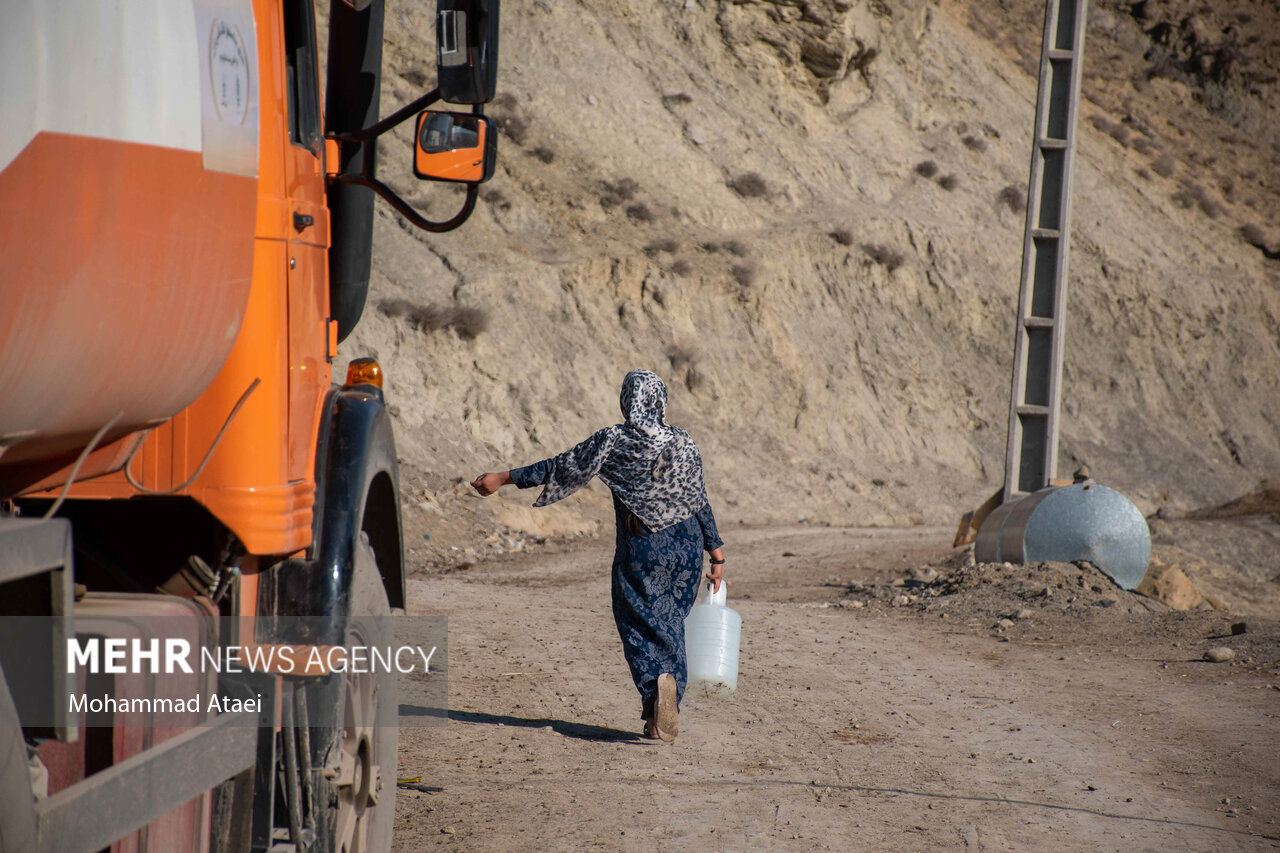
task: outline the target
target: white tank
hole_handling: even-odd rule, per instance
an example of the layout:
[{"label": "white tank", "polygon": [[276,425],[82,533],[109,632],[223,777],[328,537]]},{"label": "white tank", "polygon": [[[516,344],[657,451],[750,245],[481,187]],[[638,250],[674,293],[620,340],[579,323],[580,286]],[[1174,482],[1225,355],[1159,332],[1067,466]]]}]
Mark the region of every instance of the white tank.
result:
[{"label": "white tank", "polygon": [[694,604],[685,620],[685,636],[688,670],[687,689],[706,694],[731,692],[736,688],[738,669],[741,623],[741,616],[726,605],[727,584],[722,581],[718,592],[704,594],[702,603]]}]

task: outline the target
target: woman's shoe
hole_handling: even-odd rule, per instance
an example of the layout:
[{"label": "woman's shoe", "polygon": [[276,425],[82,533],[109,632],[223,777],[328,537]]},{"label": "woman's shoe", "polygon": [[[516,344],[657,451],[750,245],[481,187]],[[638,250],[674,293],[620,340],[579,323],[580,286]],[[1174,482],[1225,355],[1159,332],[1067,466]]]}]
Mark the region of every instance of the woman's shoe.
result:
[{"label": "woman's shoe", "polygon": [[643,737],[652,740],[660,740],[655,720],[651,716],[644,721]]},{"label": "woman's shoe", "polygon": [[657,679],[657,696],[655,702],[654,726],[657,734],[660,739],[667,742],[673,741],[678,733],[677,686],[674,676],[668,673],[663,673]]}]

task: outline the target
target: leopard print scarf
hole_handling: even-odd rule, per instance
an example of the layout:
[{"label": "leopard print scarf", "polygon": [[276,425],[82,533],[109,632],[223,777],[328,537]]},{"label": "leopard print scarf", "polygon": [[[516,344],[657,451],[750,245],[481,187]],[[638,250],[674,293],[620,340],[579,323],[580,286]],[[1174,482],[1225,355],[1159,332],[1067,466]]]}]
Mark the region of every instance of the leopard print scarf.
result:
[{"label": "leopard print scarf", "polygon": [[691,516],[707,504],[701,457],[696,444],[685,430],[665,424],[667,391],[661,379],[651,371],[633,370],[625,376],[619,402],[625,422],[602,430],[554,459],[550,475],[534,506],[546,506],[572,494],[598,475],[624,505],[652,531],[660,531]]}]

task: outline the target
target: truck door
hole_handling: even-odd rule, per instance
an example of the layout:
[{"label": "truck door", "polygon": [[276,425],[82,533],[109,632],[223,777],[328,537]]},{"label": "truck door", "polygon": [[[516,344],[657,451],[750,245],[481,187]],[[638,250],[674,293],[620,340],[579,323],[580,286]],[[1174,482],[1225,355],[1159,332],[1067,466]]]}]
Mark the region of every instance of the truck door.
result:
[{"label": "truck door", "polygon": [[307,478],[314,463],[314,430],[322,397],[329,384],[327,258],[329,227],[326,203],[316,27],[313,0],[283,0],[289,144],[285,153],[286,193],[290,203],[288,294],[289,401],[288,476],[294,483]]}]

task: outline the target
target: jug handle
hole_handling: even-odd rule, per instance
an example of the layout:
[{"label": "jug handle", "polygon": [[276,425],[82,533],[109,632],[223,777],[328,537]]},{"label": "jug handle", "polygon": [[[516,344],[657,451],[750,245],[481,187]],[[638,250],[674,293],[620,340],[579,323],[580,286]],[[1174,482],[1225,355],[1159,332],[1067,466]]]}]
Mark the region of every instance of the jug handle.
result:
[{"label": "jug handle", "polygon": [[706,604],[713,605],[726,606],[727,594],[727,583],[722,580],[720,584],[720,588],[718,592],[712,590],[713,582],[708,580]]}]

